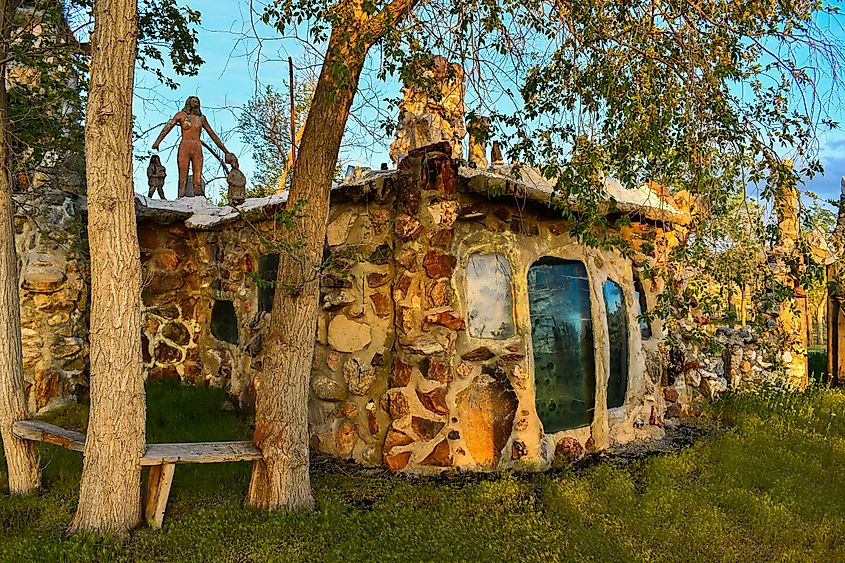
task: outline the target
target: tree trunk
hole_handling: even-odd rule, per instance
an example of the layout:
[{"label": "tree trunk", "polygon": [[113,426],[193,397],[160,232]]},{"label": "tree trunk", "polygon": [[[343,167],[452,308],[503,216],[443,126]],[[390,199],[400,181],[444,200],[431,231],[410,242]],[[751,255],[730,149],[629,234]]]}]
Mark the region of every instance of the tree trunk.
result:
[{"label": "tree trunk", "polygon": [[292,206],[304,201],[305,205],[291,232],[291,240],[303,243],[293,254],[281,253],[270,325],[265,344],[264,368],[257,383],[255,444],[262,450],[263,460],[254,464],[247,502],[254,507],[270,510],[282,507],[309,508],[314,506],[309,474],[308,392],[317,320],[320,283],[320,269],[326,234],[330,191],[343,134],[368,49],[393,25],[408,14],[418,0],[393,0],[378,13],[372,16],[365,0],[349,0],[334,7],[335,21],[346,25],[333,27],[325,58],[306,121],[298,156],[294,167],[288,201]]},{"label": "tree trunk", "polygon": [[85,131],[88,202],[88,226],[91,260],[91,364],[90,389],[91,405],[78,509],[71,526],[71,532],[90,531],[126,533],[141,522],[141,457],[145,450],[145,399],[141,368],[140,342],[141,326],[140,296],[141,278],[134,200],[131,135],[132,127],[132,98],[137,35],[137,0],[96,0],[90,84]]},{"label": "tree trunk", "polygon": [[[9,167],[8,122],[8,104],[6,90],[6,64],[1,64],[0,69],[0,429],[8,471],[10,494],[28,494],[38,491],[40,484],[40,469],[34,443],[17,439],[11,432],[12,422],[27,418],[24,377],[22,362],[19,287],[19,276],[15,251],[14,212],[12,197],[12,181]],[[5,59],[12,20],[19,1],[0,0],[0,32],[2,36],[0,43],[0,59]]]},{"label": "tree trunk", "polygon": [[[15,250],[14,209],[12,198],[12,181],[9,166],[8,123],[8,104],[6,90],[6,64],[1,64],[0,69],[0,429],[8,471],[10,494],[28,494],[38,491],[40,484],[40,468],[34,444],[15,438],[11,429],[13,421],[27,418],[23,365],[22,359],[19,290],[19,275]],[[0,59],[5,59],[12,18],[18,2],[5,0],[0,0]]]},{"label": "tree trunk", "polygon": [[[281,254],[269,331],[266,339],[264,368],[257,386],[255,441],[265,460],[255,463],[248,495],[248,503],[258,508],[271,510],[281,507],[310,508],[314,505],[309,476],[308,392],[317,318],[321,265],[329,206],[329,195],[343,134],[367,51],[349,49],[351,30],[335,28],[332,32],[327,53],[306,122],[291,182],[289,204],[307,201],[291,234],[292,240],[302,241],[305,245],[294,254]],[[338,65],[349,73],[339,77]]]}]

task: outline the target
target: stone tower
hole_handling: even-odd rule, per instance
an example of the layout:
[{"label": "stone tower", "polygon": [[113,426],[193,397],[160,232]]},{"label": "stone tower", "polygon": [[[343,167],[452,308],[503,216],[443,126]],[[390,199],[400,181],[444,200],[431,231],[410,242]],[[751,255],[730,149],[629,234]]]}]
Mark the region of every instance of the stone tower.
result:
[{"label": "stone tower", "polygon": [[390,147],[390,156],[396,166],[410,151],[426,146],[444,141],[451,143],[454,158],[462,158],[462,140],[467,133],[464,122],[465,108],[465,89],[463,68],[459,64],[449,63],[443,56],[432,56],[429,64],[418,73],[413,84],[407,82],[402,90],[404,98],[400,104],[400,115],[396,138]]}]

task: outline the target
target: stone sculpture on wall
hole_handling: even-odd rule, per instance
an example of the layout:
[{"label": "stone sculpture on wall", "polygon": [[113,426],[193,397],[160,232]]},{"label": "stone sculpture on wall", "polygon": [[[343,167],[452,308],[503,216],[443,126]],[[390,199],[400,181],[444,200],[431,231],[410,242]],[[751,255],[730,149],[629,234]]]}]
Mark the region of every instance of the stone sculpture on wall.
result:
[{"label": "stone sculpture on wall", "polygon": [[[202,182],[202,173],[203,159],[201,135],[204,129],[224,155],[229,153],[223,142],[211,128],[202,112],[199,98],[191,95],[186,101],[184,108],[173,117],[166,125],[152,146],[153,150],[158,150],[161,142],[178,123],[182,131],[182,138],[179,145],[177,158],[179,179],[178,188],[178,197],[192,197],[203,193]],[[192,174],[192,183],[188,184],[188,172],[190,166]]]}]

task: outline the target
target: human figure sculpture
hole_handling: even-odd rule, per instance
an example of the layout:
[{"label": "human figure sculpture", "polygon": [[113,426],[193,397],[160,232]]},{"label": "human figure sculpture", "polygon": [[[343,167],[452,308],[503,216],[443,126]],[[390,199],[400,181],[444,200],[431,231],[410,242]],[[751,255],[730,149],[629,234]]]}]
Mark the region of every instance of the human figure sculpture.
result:
[{"label": "human figure sculpture", "polygon": [[[177,124],[181,127],[182,135],[178,150],[177,158],[179,179],[178,190],[178,197],[191,197],[202,193],[201,181],[202,175],[203,157],[201,139],[202,130],[205,130],[219,149],[225,154],[229,152],[221,140],[211,128],[206,118],[202,115],[200,101],[197,96],[189,96],[186,101],[184,108],[173,117],[166,125],[152,146],[153,150],[158,150],[161,142]],[[193,181],[191,186],[187,185],[188,172],[189,166],[193,175]]]},{"label": "human figure sculpture", "polygon": [[152,155],[147,169],[147,173],[149,189],[148,197],[152,198],[157,190],[159,199],[166,200],[163,189],[166,176],[166,169],[161,162],[159,155]]},{"label": "human figure sculpture", "polygon": [[228,192],[229,201],[231,205],[238,206],[244,203],[246,194],[245,185],[246,187],[246,176],[240,171],[237,157],[232,153],[227,153],[225,157],[226,163],[231,165],[231,171],[227,174]]}]

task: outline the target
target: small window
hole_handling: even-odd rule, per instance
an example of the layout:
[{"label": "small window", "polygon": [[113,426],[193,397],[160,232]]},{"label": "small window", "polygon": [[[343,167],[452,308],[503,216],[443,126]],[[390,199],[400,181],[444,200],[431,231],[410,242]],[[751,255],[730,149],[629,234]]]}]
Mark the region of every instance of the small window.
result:
[{"label": "small window", "polygon": [[467,281],[468,330],[471,337],[502,340],[514,336],[516,332],[513,320],[512,272],[507,258],[499,254],[477,254],[469,257],[466,274]]},{"label": "small window", "polygon": [[607,388],[607,408],[619,408],[624,404],[628,380],[628,336],[627,315],[623,291],[620,285],[608,279],[603,286],[603,293],[606,307],[607,317],[608,335],[610,346],[609,376]]},{"label": "small window", "polygon": [[271,312],[273,303],[277,273],[279,265],[279,254],[267,254],[259,257],[258,270],[258,305],[259,311],[266,312]]},{"label": "small window", "polygon": [[212,336],[218,340],[232,344],[238,345],[239,341],[237,316],[232,301],[215,301],[212,311],[211,318],[211,330]]},{"label": "small window", "polygon": [[550,433],[588,425],[593,421],[595,401],[595,370],[593,326],[591,312],[590,285],[585,266],[582,262],[546,257],[534,263],[528,271],[528,289],[535,377],[536,408],[545,432]]},{"label": "small window", "polygon": [[652,336],[652,328],[650,322],[644,316],[648,311],[646,296],[639,278],[635,273],[634,278],[634,290],[636,299],[637,315],[642,340],[649,340]]}]

